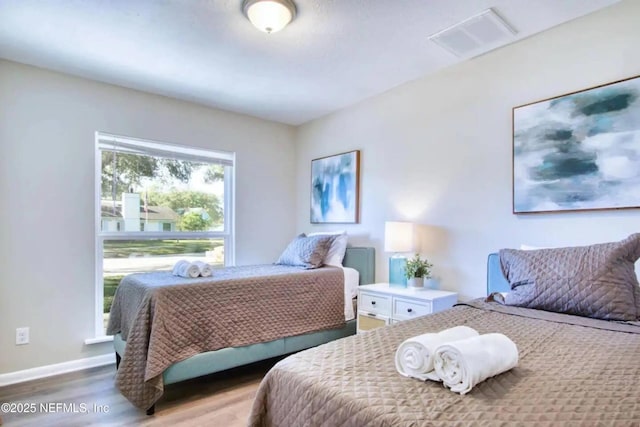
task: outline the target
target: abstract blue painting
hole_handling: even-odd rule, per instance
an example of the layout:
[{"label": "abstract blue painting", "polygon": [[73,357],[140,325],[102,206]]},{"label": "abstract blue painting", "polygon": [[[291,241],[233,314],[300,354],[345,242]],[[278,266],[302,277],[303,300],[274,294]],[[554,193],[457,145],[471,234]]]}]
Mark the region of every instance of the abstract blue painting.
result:
[{"label": "abstract blue painting", "polygon": [[640,75],[628,79],[513,108],[513,214],[585,210],[640,208]]},{"label": "abstract blue painting", "polygon": [[349,152],[312,160],[311,165],[311,223],[357,223],[359,211],[359,174],[360,150]]}]

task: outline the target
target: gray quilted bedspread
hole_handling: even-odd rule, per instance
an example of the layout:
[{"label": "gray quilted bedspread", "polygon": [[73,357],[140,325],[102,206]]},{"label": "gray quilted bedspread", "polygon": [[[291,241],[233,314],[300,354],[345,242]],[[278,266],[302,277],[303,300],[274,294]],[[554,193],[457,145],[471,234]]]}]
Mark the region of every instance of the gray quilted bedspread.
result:
[{"label": "gray quilted bedspread", "polygon": [[[249,426],[323,426],[330,427],[355,426],[579,426],[640,426],[640,324],[631,322],[612,322],[517,307],[506,307],[478,300],[436,314],[335,341],[291,356],[281,361],[270,370],[259,387],[249,420]],[[435,332],[456,325],[468,325],[481,333],[500,332],[512,339],[519,349],[520,360],[516,368],[480,383],[469,394],[461,396],[446,389],[439,383],[405,378],[396,372],[393,356],[399,344],[409,337],[428,332]]]},{"label": "gray quilted bedspread", "polygon": [[230,347],[237,347],[325,329],[343,327],[345,323],[344,310],[344,276],[341,269],[329,267],[308,271],[299,267],[261,265],[214,270],[214,277],[189,279],[179,278],[168,272],[159,272],[129,275],[122,280],[114,297],[107,334],[121,333],[128,343],[116,376],[116,386],[135,406],[148,409],[163,393],[162,373],[170,365],[199,353]]}]

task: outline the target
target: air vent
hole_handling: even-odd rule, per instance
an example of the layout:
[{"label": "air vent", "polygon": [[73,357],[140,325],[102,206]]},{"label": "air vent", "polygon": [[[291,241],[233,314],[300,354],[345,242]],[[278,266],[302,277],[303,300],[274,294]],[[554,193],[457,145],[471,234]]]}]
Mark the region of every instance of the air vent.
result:
[{"label": "air vent", "polygon": [[516,31],[500,18],[491,8],[479,14],[471,17],[461,22],[430,36],[429,39],[450,52],[459,57],[471,57],[488,51],[513,41]]}]

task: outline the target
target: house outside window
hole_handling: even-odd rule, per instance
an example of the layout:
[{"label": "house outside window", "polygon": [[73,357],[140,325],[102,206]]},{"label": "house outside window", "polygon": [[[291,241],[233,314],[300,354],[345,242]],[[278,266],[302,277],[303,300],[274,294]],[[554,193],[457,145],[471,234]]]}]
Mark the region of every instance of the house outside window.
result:
[{"label": "house outside window", "polygon": [[170,270],[179,259],[202,260],[216,267],[234,264],[233,237],[233,200],[235,153],[206,150],[96,132],[96,338],[104,335],[113,296],[121,278],[130,273]]}]

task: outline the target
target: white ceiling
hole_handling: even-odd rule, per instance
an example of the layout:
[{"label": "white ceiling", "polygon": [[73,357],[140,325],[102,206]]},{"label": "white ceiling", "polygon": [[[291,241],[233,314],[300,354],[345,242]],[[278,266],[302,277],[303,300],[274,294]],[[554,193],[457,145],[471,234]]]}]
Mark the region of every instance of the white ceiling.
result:
[{"label": "white ceiling", "polygon": [[274,34],[263,33],[254,28],[241,12],[241,0],[0,0],[0,57],[105,82],[190,101],[218,108],[294,125],[314,119],[453,64],[462,60],[428,40],[428,36],[491,7],[518,32],[515,41],[615,3],[619,0],[296,0],[297,18],[282,31]]}]

